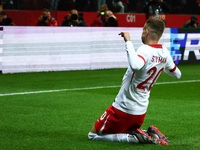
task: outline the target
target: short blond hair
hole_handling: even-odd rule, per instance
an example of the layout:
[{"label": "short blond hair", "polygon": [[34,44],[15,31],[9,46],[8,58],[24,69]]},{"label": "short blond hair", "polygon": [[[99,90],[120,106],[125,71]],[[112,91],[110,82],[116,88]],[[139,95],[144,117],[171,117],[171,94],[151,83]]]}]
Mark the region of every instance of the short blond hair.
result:
[{"label": "short blond hair", "polygon": [[161,20],[157,18],[149,18],[146,22],[146,23],[145,27],[151,32],[156,35],[156,36],[159,40],[162,35],[165,27],[165,25],[164,21]]}]

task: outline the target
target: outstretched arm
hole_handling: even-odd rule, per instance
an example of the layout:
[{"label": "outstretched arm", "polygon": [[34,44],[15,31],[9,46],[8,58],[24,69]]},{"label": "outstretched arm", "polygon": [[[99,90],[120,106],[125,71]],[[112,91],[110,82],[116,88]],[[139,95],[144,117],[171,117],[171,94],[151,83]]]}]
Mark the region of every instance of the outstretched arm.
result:
[{"label": "outstretched arm", "polygon": [[179,69],[175,64],[173,61],[173,60],[169,53],[168,52],[168,56],[167,61],[168,59],[166,66],[164,70],[164,72],[176,79],[180,79],[181,75],[181,71]]},{"label": "outstretched arm", "polygon": [[181,75],[181,72],[178,68],[178,66],[177,68],[175,64],[175,67],[172,69],[171,70],[165,69],[164,72],[176,79],[180,79]]},{"label": "outstretched arm", "polygon": [[129,32],[122,32],[118,34],[121,35],[124,39],[126,46],[126,48],[128,59],[129,64],[132,69],[132,70],[137,71],[135,70],[140,70],[144,65],[145,64],[145,60],[139,56],[137,54],[135,51],[135,50],[131,41],[130,38]]}]

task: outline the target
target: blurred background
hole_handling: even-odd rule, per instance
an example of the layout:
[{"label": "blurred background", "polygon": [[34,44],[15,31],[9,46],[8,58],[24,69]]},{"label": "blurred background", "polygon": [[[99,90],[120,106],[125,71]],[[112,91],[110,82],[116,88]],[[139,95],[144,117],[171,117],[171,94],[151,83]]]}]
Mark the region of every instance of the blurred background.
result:
[{"label": "blurred background", "polygon": [[[65,11],[70,10],[74,8],[80,11],[95,12],[99,11],[98,8],[98,3],[102,0],[0,0],[0,2],[3,6],[4,11],[5,10],[40,10],[44,8],[49,8],[47,9],[54,10]],[[200,14],[200,0],[163,0],[163,2],[167,3],[170,8],[170,9],[169,13],[174,14]],[[131,13],[129,12],[138,13],[144,13],[143,10],[144,5],[150,1],[148,0],[120,0],[124,6],[124,13]],[[114,12],[118,12],[118,11],[115,6],[116,2],[116,1],[119,2],[119,0],[104,0],[105,2],[108,6],[108,8]]]}]

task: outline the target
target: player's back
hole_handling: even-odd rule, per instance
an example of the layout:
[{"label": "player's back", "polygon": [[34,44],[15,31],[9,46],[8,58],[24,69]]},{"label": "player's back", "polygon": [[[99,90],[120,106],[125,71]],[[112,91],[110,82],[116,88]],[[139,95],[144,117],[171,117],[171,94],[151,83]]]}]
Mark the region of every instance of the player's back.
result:
[{"label": "player's back", "polygon": [[169,57],[169,53],[167,49],[161,45],[157,44],[158,45],[144,45],[139,48],[137,52],[143,58],[145,62],[144,66],[139,70],[135,71],[134,78],[133,76],[132,84],[134,84],[137,90],[149,92],[147,91],[150,91],[153,85],[164,69]]},{"label": "player's back", "polygon": [[144,61],[144,65],[141,69],[137,70],[132,70],[131,65],[128,68],[123,78],[122,85],[113,105],[116,108],[122,111],[130,114],[137,115],[143,114],[146,112],[148,105],[149,101],[148,100],[151,88],[166,66],[168,62],[168,60],[173,63],[173,62],[166,47],[156,44],[158,45],[144,45],[139,48],[137,52],[137,55]]}]

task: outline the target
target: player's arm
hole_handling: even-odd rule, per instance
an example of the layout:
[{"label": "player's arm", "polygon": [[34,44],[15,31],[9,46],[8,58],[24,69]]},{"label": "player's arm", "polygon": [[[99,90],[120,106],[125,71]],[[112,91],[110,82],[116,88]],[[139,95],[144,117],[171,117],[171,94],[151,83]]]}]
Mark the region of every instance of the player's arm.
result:
[{"label": "player's arm", "polygon": [[175,64],[174,67],[175,68],[168,70],[170,69],[166,69],[164,70],[165,72],[166,73],[174,78],[179,79],[180,79],[181,75],[181,71],[179,69]]},{"label": "player's arm", "polygon": [[181,77],[181,71],[179,69],[174,63],[170,55],[169,53],[168,57],[167,61],[168,59],[167,63],[166,68],[165,66],[164,72],[176,79],[180,79]]},{"label": "player's arm", "polygon": [[129,64],[132,69],[132,70],[137,71],[135,70],[139,70],[144,66],[145,62],[145,59],[141,56],[136,53],[132,43],[130,39],[130,36],[128,32],[122,32],[118,35],[122,35],[120,36],[124,37],[124,41],[125,41],[126,48],[128,59]]}]

